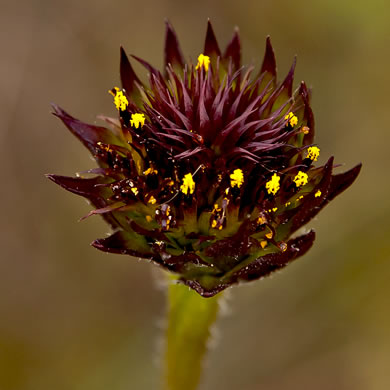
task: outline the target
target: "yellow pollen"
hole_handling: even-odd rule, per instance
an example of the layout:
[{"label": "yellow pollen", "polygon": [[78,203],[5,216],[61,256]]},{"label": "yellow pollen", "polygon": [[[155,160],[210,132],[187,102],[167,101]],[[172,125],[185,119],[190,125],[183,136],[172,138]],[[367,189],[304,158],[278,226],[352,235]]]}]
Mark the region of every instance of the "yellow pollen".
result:
[{"label": "yellow pollen", "polygon": [[201,53],[198,57],[198,62],[196,66],[196,69],[200,69],[203,66],[206,72],[207,72],[209,67],[210,61],[210,57],[202,54]]},{"label": "yellow pollen", "polygon": [[320,153],[320,149],[318,147],[314,146],[313,147],[309,147],[307,151],[308,152],[306,158],[308,158],[312,160],[313,161],[317,161],[317,157],[318,158]]},{"label": "yellow pollen", "polygon": [[213,220],[211,226],[213,228],[215,228],[217,224],[217,221],[215,220]]},{"label": "yellow pollen", "polygon": [[131,191],[135,194],[133,195],[137,195],[139,191],[138,190],[136,187],[132,187],[134,188],[131,188]]},{"label": "yellow pollen", "polygon": [[273,235],[273,233],[271,232],[269,233],[268,233],[264,236],[267,237],[268,239],[272,239]]},{"label": "yellow pollen", "polygon": [[275,212],[279,209],[276,207],[275,207],[271,209],[273,210],[271,211]]},{"label": "yellow pollen", "polygon": [[138,129],[140,125],[141,127],[142,128],[145,122],[145,115],[141,113],[136,113],[131,115],[131,119],[130,122],[131,126],[133,126],[137,129]]},{"label": "yellow pollen", "polygon": [[221,230],[223,229],[223,226],[221,224],[218,229]]},{"label": "yellow pollen", "polygon": [[261,216],[259,216],[257,220],[257,223],[261,225],[266,223],[267,221],[265,217]]},{"label": "yellow pollen", "polygon": [[153,219],[150,215],[146,215],[146,218],[147,222],[151,222]]},{"label": "yellow pollen", "polygon": [[266,183],[266,188],[269,194],[271,194],[271,192],[274,196],[276,193],[280,188],[280,176],[279,176],[275,173],[274,173],[270,180]]},{"label": "yellow pollen", "polygon": [[114,96],[114,103],[117,109],[117,110],[122,111],[126,110],[127,107],[129,103],[127,98],[121,90],[117,87],[115,87],[115,92],[114,92],[111,90],[110,89],[109,93]]},{"label": "yellow pollen", "polygon": [[285,207],[287,207],[292,203],[290,201],[285,203]]},{"label": "yellow pollen", "polygon": [[244,177],[243,172],[241,169],[235,169],[232,174],[230,174],[231,183],[231,187],[235,187],[236,185],[239,189],[240,188],[244,181]]},{"label": "yellow pollen", "polygon": [[303,185],[307,184],[308,180],[308,175],[305,173],[301,171],[299,171],[297,175],[295,177],[293,181],[294,181],[297,187],[303,186]]},{"label": "yellow pollen", "polygon": [[267,245],[268,244],[266,240],[262,240],[260,243],[260,244],[263,250]]},{"label": "yellow pollen", "polygon": [[320,197],[322,193],[319,189],[315,194],[315,197]]},{"label": "yellow pollen", "polygon": [[148,203],[155,204],[156,202],[156,200],[154,196],[151,196],[148,201]]},{"label": "yellow pollen", "polygon": [[302,195],[301,196],[297,198],[297,201],[301,200],[305,197]]},{"label": "yellow pollen", "polygon": [[301,132],[306,135],[310,132],[310,128],[308,126],[304,126],[301,128]]},{"label": "yellow pollen", "polygon": [[152,167],[149,167],[146,171],[142,172],[145,174],[143,175],[157,174],[158,172],[157,170]]},{"label": "yellow pollen", "polygon": [[292,127],[296,126],[298,124],[298,120],[297,116],[295,116],[293,112],[290,112],[283,118],[288,121],[289,125]]},{"label": "yellow pollen", "polygon": [[193,194],[193,193],[195,189],[195,183],[192,177],[192,175],[193,174],[189,173],[185,175],[183,179],[183,183],[180,188],[183,193],[187,195],[188,193]]}]

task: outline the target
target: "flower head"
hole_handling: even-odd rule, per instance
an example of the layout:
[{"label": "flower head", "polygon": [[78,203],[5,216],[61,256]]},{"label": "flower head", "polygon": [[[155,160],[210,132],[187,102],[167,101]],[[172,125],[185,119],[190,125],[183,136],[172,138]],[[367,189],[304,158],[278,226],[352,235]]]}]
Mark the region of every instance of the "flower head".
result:
[{"label": "flower head", "polygon": [[85,124],[54,105],[54,112],[91,152],[99,167],[90,171],[91,177],[68,177],[49,175],[50,179],[70,191],[89,199],[95,208],[88,215],[99,214],[116,230],[110,237],[96,240],[92,245],[103,251],[130,255],[150,260],[179,275],[180,280],[204,296],[211,296],[239,281],[257,279],[283,267],[306,252],[311,246],[315,236],[313,231],[291,239],[292,234],[312,218],[332,199],[352,184],[360,170],[360,165],[342,174],[332,175],[333,157],[321,166],[313,166],[319,155],[319,147],[313,146],[314,120],[310,104],[310,92],[303,81],[297,90],[293,90],[294,63],[283,82],[277,82],[275,58],[270,39],[266,40],[265,55],[259,72],[253,77],[253,67],[241,68],[239,34],[235,32],[225,51],[221,52],[210,22],[208,26],[204,49],[196,64],[184,61],[174,29],[167,22],[164,73],[136,56],[132,56],[149,71],[149,84],[143,84],[136,75],[122,47],[119,71],[123,87],[111,89],[119,119],[105,118],[106,127]]}]

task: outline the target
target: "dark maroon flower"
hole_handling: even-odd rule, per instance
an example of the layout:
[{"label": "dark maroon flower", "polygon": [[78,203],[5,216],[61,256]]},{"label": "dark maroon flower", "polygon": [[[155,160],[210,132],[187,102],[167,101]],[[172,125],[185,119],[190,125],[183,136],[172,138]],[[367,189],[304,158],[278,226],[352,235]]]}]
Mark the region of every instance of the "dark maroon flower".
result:
[{"label": "dark maroon flower", "polygon": [[276,63],[270,39],[266,40],[265,56],[259,72],[253,78],[254,68],[240,66],[240,41],[237,31],[225,50],[221,52],[210,23],[208,25],[204,49],[196,64],[184,61],[174,29],[166,23],[165,66],[163,74],[145,61],[133,55],[149,71],[149,83],[145,86],[136,75],[122,47],[120,51],[120,71],[122,89],[114,88],[110,91],[119,114],[119,119],[105,118],[106,127],[84,124],[54,104],[54,112],[92,153],[99,167],[90,171],[93,177],[68,177],[48,175],[51,180],[68,190],[89,199],[95,209],[87,215],[100,214],[116,230],[109,238],[95,240],[92,246],[107,252],[125,254],[151,260],[178,275],[179,279],[205,297],[211,296],[239,281],[257,279],[283,267],[305,253],[312,246],[315,236],[313,231],[293,239],[292,234],[314,217],[328,202],[351,185],[359,173],[361,164],[343,174],[333,175],[333,157],[323,166],[314,166],[321,150],[314,144],[314,119],[310,104],[310,92],[303,81],[297,90],[293,91],[294,62],[285,79],[279,84],[276,78]]}]

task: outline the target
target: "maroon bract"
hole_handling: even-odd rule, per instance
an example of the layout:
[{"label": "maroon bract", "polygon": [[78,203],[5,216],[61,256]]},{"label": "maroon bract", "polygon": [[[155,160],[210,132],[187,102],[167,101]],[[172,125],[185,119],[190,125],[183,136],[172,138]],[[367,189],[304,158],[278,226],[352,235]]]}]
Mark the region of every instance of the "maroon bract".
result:
[{"label": "maroon bract", "polygon": [[270,39],[266,39],[266,51],[260,71],[252,78],[253,67],[245,68],[240,65],[240,41],[237,31],[222,54],[210,23],[208,24],[204,50],[196,64],[184,61],[174,29],[167,22],[164,75],[144,60],[134,57],[149,71],[149,85],[144,85],[136,75],[123,48],[121,48],[120,73],[123,89],[114,88],[110,91],[119,114],[119,119],[103,117],[108,127],[89,125],[74,118],[55,105],[54,112],[92,153],[99,167],[88,172],[95,177],[68,177],[48,175],[50,179],[64,188],[88,199],[97,208],[88,214],[100,214],[116,230],[109,238],[95,240],[92,246],[107,252],[125,254],[151,260],[178,275],[179,279],[205,297],[212,296],[235,283],[257,279],[283,267],[306,252],[316,237],[313,231],[293,239],[291,235],[310,220],[332,199],[351,185],[359,173],[361,164],[343,174],[332,175],[333,157],[324,166],[314,167],[321,149],[314,145],[314,119],[310,104],[310,93],[304,82],[293,92],[294,63],[283,82],[278,83],[276,77],[276,63]]}]

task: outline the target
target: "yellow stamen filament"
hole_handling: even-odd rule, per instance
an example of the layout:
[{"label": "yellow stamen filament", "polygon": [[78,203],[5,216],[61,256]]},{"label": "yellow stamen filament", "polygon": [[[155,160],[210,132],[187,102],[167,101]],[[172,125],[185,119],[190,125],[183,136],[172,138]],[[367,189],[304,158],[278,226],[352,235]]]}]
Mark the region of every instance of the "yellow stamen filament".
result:
[{"label": "yellow stamen filament", "polygon": [[193,193],[195,189],[195,183],[192,177],[192,175],[193,174],[189,173],[185,175],[183,179],[183,183],[180,188],[183,193],[187,195],[188,193],[193,194]]},{"label": "yellow stamen filament", "polygon": [[320,197],[322,194],[323,193],[319,190],[315,193],[315,197]]},{"label": "yellow stamen filament", "polygon": [[198,57],[198,62],[196,66],[196,69],[199,69],[203,66],[206,72],[207,72],[210,64],[210,57],[202,54],[201,53]]},{"label": "yellow stamen filament", "polygon": [[141,113],[135,113],[131,115],[131,119],[130,122],[131,126],[133,126],[137,129],[138,129],[140,125],[141,127],[142,128],[145,122],[145,115]]},{"label": "yellow stamen filament", "polygon": [[297,116],[295,116],[293,112],[290,112],[283,118],[288,121],[289,125],[292,127],[296,126],[298,124],[298,120]]},{"label": "yellow stamen filament", "polygon": [[307,151],[308,152],[306,158],[308,158],[312,160],[313,161],[317,161],[318,158],[320,153],[320,149],[318,147],[314,146],[313,147],[309,147]]},{"label": "yellow stamen filament", "polygon": [[276,193],[280,188],[280,176],[279,176],[275,173],[274,173],[270,180],[266,183],[266,188],[269,194],[271,194],[271,192],[274,196]]},{"label": "yellow stamen filament", "polygon": [[243,172],[241,169],[235,169],[232,174],[230,174],[231,183],[231,187],[235,187],[236,185],[239,189],[240,188],[244,181],[244,177]]},{"label": "yellow stamen filament", "polygon": [[297,187],[303,186],[303,185],[307,184],[308,180],[308,175],[305,173],[301,171],[299,171],[297,175],[295,177],[293,181],[294,181]]}]

